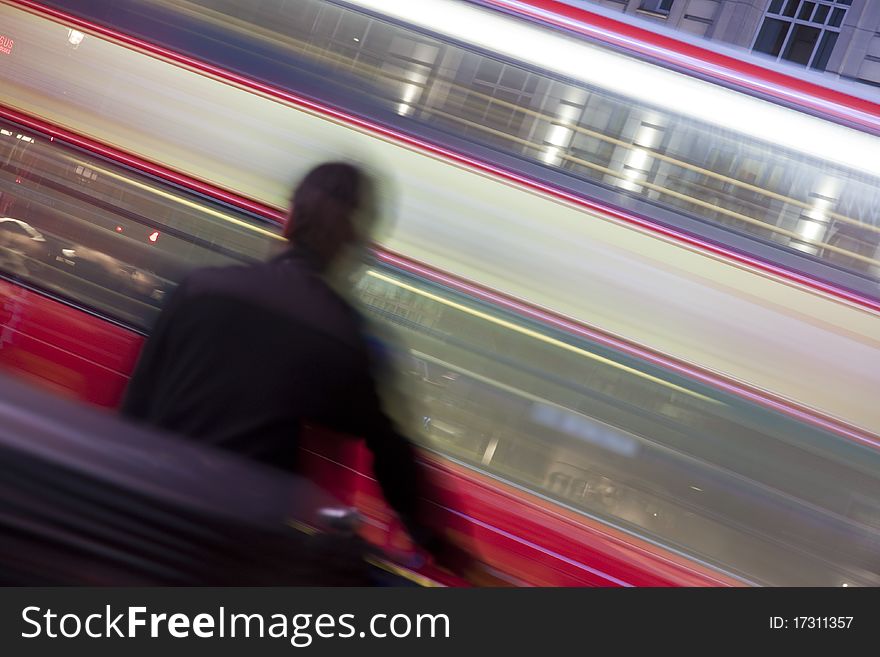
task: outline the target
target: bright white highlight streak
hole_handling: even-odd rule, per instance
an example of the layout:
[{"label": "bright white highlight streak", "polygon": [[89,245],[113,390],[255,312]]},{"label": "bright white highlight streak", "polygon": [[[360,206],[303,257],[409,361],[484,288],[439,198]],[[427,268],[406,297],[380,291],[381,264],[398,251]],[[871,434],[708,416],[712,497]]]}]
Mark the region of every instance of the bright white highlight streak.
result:
[{"label": "bright white highlight streak", "polygon": [[540,67],[603,89],[759,139],[880,177],[879,138],[756,98],[625,56],[503,14],[448,0],[352,0],[351,4],[476,45],[504,56]]}]

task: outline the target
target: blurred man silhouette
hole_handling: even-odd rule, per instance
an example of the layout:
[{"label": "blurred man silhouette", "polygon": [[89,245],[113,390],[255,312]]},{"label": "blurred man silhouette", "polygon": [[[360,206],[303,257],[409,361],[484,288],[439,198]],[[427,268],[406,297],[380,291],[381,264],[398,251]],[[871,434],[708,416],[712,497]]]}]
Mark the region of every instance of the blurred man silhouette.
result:
[{"label": "blurred man silhouette", "polygon": [[425,524],[420,500],[426,492],[426,482],[410,442],[398,433],[380,405],[360,316],[327,282],[327,276],[348,249],[361,245],[365,232],[361,223],[372,215],[373,184],[359,168],[347,163],[326,163],[310,171],[296,188],[285,233],[290,248],[267,263],[200,270],[187,277],[172,295],[142,353],[123,402],[124,415],[159,428],[213,444],[284,469],[297,470],[297,440],[304,422],[314,422],[336,431],[364,438],[374,457],[374,471],[387,500],[401,518],[414,540],[436,557],[439,563],[459,572],[469,564],[469,557]]}]

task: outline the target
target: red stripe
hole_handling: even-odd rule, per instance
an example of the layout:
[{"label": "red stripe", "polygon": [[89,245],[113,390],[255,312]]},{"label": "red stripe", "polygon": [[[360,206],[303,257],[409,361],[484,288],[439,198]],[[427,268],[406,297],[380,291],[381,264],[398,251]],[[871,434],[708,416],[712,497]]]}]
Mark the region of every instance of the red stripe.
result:
[{"label": "red stripe", "polygon": [[[499,508],[521,507],[516,511],[532,514],[536,513],[552,517],[555,526],[564,525],[573,526],[595,537],[607,546],[606,553],[613,554],[621,548],[636,551],[648,558],[668,565],[698,579],[702,585],[725,586],[743,586],[744,582],[714,568],[700,565],[690,558],[670,552],[659,546],[647,542],[641,537],[623,532],[604,522],[565,507],[563,503],[551,500],[534,491],[520,488],[485,472],[455,462],[445,457],[422,451],[421,455],[423,462],[445,474],[464,481],[468,490],[478,487],[488,490],[492,494],[506,499]],[[462,516],[461,510],[447,509]]]},{"label": "red stripe", "polygon": [[[552,0],[533,0],[528,3],[511,0],[480,0],[486,3],[579,32],[610,44],[624,46],[629,50],[641,53],[709,77],[766,94],[793,104],[855,122],[873,131],[880,131],[880,104],[706,49]],[[135,48],[149,52],[221,78],[279,97],[297,99],[293,94],[224,70],[207,63],[90,21],[38,3],[33,0],[5,0],[10,3],[29,8],[33,12],[51,16],[67,24],[72,24]]]},{"label": "red stripe", "polygon": [[623,48],[713,79],[761,93],[782,101],[856,124],[874,132],[880,131],[880,104],[789,75],[663,35],[554,0],[480,0],[485,3],[525,17],[576,32],[605,43]]},{"label": "red stripe", "polygon": [[[747,269],[762,272],[794,284],[839,298],[874,312],[880,313],[880,301],[856,293],[738,252],[675,229],[659,225],[644,217],[608,207],[598,202],[580,197],[491,164],[462,155],[442,147],[302,97],[288,91],[268,85],[121,33],[40,5],[32,0],[8,0],[26,6],[131,46],[231,83],[364,130],[411,147],[538,192],[553,196],[651,232],[734,262]],[[234,196],[242,200],[228,202],[251,209],[247,206],[266,208],[276,219],[283,220],[285,214],[280,210],[246,198],[173,170],[165,168],[175,177],[187,178],[195,184],[219,190],[222,198]],[[158,168],[162,167],[141,159],[149,167]]]},{"label": "red stripe", "polygon": [[[217,77],[366,130],[384,137],[542,193],[553,196],[734,262],[749,270],[767,273],[801,287],[805,287],[845,300],[874,312],[880,312],[880,302],[733,251],[670,228],[657,225],[642,217],[611,208],[537,182],[487,163],[479,161],[306,99],[122,34],[119,39],[129,44]],[[597,331],[574,320],[436,270],[431,267],[389,252],[379,251],[380,258],[397,259],[400,266],[420,275],[429,277],[493,303],[506,304],[508,308],[573,333],[580,334],[668,369],[672,369],[723,391],[732,393],[812,425],[873,448],[880,449],[880,438],[855,426],[761,390],[624,341],[614,336]],[[83,136],[0,106],[0,115],[48,133],[127,165],[140,169],[276,221],[283,221],[285,214],[279,210]],[[114,38],[112,31],[46,8],[46,13]],[[45,9],[30,0],[10,0],[40,10]]]},{"label": "red stripe", "polygon": [[152,175],[190,190],[206,195],[257,215],[280,222],[285,220],[286,214],[280,210],[175,170],[129,153],[37,118],[25,114],[13,109],[0,105],[0,117],[27,127],[94,153],[121,164]]},{"label": "red stripe", "polygon": [[[699,368],[684,362],[631,343],[615,336],[595,329],[565,316],[447,273],[402,255],[377,247],[374,252],[379,259],[415,275],[426,278],[488,303],[499,306],[572,334],[578,335],[666,369],[743,398],[806,423],[876,449],[880,449],[880,438],[851,425],[767,392]],[[183,187],[197,190],[253,212],[271,221],[283,221],[285,214],[280,211],[219,189],[180,173],[123,152],[117,149],[7,108],[0,105],[0,116],[72,143],[116,161],[147,171],[158,177],[170,180]],[[610,212],[597,204],[596,208],[603,212]]]},{"label": "red stripe", "polygon": [[[378,258],[416,275],[427,278],[489,303],[494,304],[573,334],[582,336],[658,366],[697,380],[714,388],[738,396],[806,423],[876,449],[880,449],[880,438],[849,424],[770,393],[634,344],[547,309],[438,270],[428,265],[378,247],[375,252]],[[224,200],[234,206],[241,207],[273,221],[283,221],[285,214],[280,211],[244,198],[180,173],[38,119],[33,118],[0,105],[0,116],[33,128],[132,167],[144,170],[180,185]],[[752,260],[713,245],[702,245],[697,239],[660,227],[654,227],[644,219],[606,208],[596,203],[570,196],[571,200],[600,212],[622,218],[630,223],[646,226],[664,234],[678,235],[681,241],[692,242],[702,249],[744,262],[752,268],[782,272],[790,277],[797,276],[771,265]],[[865,299],[862,304],[875,310],[880,309],[880,303]],[[809,281],[816,288],[826,287],[832,292],[842,292],[826,284]],[[523,180],[523,184],[541,188],[535,183]],[[484,170],[492,171],[492,167],[477,164]],[[569,196],[557,191],[557,196]]]},{"label": "red stripe", "polygon": [[612,334],[596,329],[546,308],[538,307],[528,302],[443,272],[412,259],[383,249],[376,252],[377,257],[382,261],[485,302],[511,311],[516,314],[533,319],[544,325],[555,327],[567,333],[579,336],[673,372],[793,418],[798,421],[835,434],[880,451],[880,437],[850,424],[769,392],[627,341]]}]

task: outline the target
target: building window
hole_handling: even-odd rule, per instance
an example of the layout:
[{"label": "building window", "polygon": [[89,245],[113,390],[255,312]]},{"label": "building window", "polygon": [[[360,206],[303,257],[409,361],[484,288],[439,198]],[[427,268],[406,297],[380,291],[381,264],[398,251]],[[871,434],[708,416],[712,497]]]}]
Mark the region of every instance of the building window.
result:
[{"label": "building window", "polygon": [[819,70],[825,70],[839,35],[846,11],[852,0],[770,0],[764,19],[753,43],[752,50]]},{"label": "building window", "polygon": [[659,14],[664,16],[668,15],[675,0],[642,0],[639,7],[639,11],[644,11],[650,13]]}]

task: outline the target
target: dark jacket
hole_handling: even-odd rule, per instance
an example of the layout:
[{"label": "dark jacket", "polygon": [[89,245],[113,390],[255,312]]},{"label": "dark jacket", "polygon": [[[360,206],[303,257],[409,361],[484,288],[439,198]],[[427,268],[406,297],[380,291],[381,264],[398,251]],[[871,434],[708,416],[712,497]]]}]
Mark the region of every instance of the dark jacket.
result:
[{"label": "dark jacket", "polygon": [[292,249],[266,264],[199,270],[186,279],[172,295],[142,353],[128,389],[122,411],[128,417],[231,450],[279,467],[296,470],[297,438],[305,420],[364,439],[374,456],[374,471],[388,502],[397,511],[416,541],[429,548],[434,539],[418,520],[418,507],[424,484],[410,443],[398,433],[380,407],[360,317],[352,307],[326,284],[307,255]]}]

